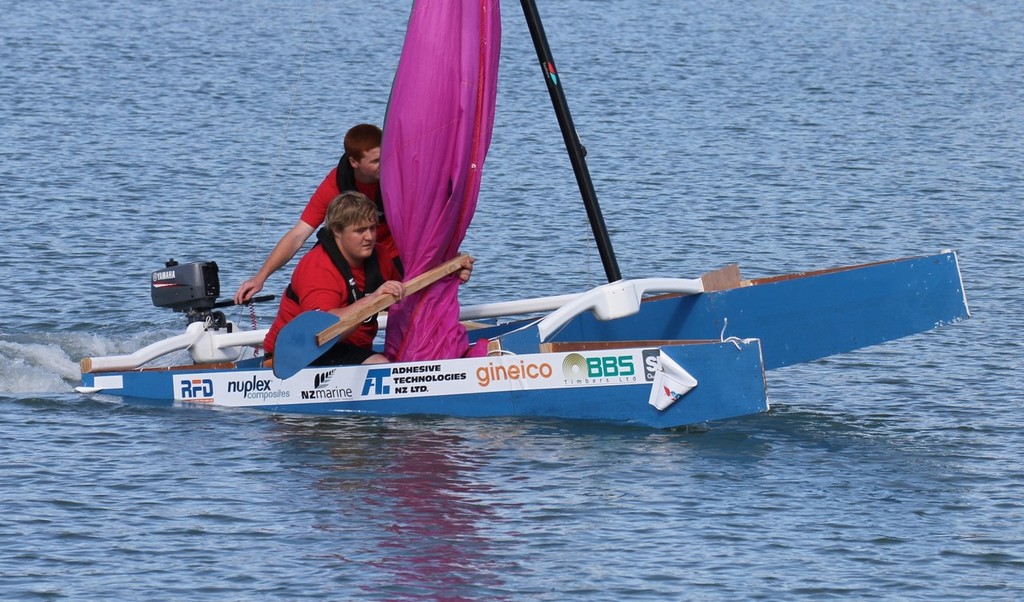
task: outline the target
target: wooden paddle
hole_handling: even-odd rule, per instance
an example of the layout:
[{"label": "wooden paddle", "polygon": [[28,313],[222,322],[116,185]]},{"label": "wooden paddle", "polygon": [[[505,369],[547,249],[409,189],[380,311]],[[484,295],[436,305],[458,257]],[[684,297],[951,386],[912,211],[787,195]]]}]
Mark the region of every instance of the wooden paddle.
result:
[{"label": "wooden paddle", "polygon": [[[389,294],[384,294],[354,311],[348,311],[341,317],[322,311],[310,311],[304,312],[285,325],[279,332],[274,349],[273,372],[277,378],[286,379],[305,368],[331,347],[339,337],[349,332],[370,317],[395,303],[399,299]],[[452,259],[405,282],[406,295],[410,295],[463,268],[468,255],[460,254]]]}]

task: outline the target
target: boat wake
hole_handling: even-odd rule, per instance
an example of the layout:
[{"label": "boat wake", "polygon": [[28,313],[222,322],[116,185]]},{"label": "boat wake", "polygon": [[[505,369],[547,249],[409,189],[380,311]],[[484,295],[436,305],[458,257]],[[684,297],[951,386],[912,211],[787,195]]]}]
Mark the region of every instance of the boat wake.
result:
[{"label": "boat wake", "polygon": [[0,341],[0,392],[5,393],[40,392],[68,392],[73,390],[73,383],[80,378],[79,365],[66,351],[56,344],[26,343]]},{"label": "boat wake", "polygon": [[81,381],[80,358],[101,354],[119,353],[137,348],[145,337],[136,336],[121,340],[110,339],[99,336],[80,333],[56,333],[51,335],[21,335],[0,337],[0,393],[64,393],[72,391]]}]

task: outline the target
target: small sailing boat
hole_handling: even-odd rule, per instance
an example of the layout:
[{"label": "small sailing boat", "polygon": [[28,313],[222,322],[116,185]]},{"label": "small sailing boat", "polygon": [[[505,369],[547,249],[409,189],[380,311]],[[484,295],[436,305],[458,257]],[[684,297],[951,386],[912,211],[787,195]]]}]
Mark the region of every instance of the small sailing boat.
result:
[{"label": "small sailing boat", "polygon": [[[457,283],[442,278],[450,270],[473,212],[491,128],[500,30],[498,0],[434,0],[415,3],[385,125],[383,184],[390,224],[410,276],[424,289],[390,312],[386,346],[398,362],[379,365],[307,367],[342,329],[330,314],[302,314],[278,340],[273,366],[258,358],[239,360],[243,347],[261,343],[265,331],[237,332],[218,310],[219,283],[213,262],[169,266],[154,273],[153,303],[187,313],[190,323],[184,333],[127,355],[82,359],[83,391],[176,403],[201,403],[288,413],[550,417],[624,423],[664,428],[718,420],[768,410],[764,370],[808,361],[917,333],[970,317],[954,252],[744,281],[735,265],[694,278],[622,279],[534,0],[521,1],[609,282],[584,293],[457,308]],[[459,320],[536,315],[472,331],[472,342]],[[190,352],[193,364],[168,368],[147,366],[156,359],[184,348]]]}]

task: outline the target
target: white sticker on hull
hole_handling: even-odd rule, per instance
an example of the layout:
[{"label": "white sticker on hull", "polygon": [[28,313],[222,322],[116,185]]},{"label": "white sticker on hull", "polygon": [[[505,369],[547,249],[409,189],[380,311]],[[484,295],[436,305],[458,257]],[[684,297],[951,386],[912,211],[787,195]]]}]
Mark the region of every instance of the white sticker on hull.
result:
[{"label": "white sticker on hull", "polygon": [[114,390],[123,388],[123,377],[120,375],[109,375],[105,376],[95,376],[93,382],[93,387],[100,389],[109,389]]}]

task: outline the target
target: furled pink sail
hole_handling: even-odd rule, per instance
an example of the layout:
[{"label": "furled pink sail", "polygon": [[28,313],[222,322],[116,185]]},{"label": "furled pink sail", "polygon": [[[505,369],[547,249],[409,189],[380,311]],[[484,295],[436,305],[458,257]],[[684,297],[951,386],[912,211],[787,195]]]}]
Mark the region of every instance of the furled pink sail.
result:
[{"label": "furled pink sail", "polygon": [[[403,261],[407,280],[457,255],[475,210],[484,160],[492,134],[500,41],[499,0],[415,0],[383,127],[381,182],[387,220]],[[466,332],[458,319],[458,279],[451,276],[389,308],[385,354],[399,362],[464,356],[468,348]]]}]

